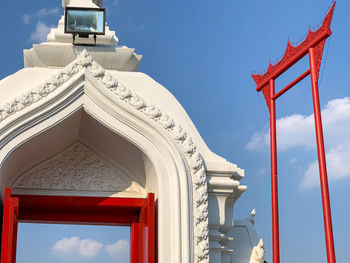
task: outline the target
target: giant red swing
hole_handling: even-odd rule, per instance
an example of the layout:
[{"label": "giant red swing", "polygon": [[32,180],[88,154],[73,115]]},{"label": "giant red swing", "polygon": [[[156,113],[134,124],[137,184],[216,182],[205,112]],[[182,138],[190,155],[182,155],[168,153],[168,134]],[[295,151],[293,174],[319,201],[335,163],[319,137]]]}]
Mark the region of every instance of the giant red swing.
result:
[{"label": "giant red swing", "polygon": [[[252,77],[256,83],[258,92],[262,91],[266,101],[270,114],[270,136],[271,158],[271,184],[272,206],[272,228],[273,250],[273,263],[280,263],[279,246],[279,229],[278,206],[277,162],[276,123],[276,112],[275,101],[282,95],[310,74],[311,80],[316,135],[319,169],[323,211],[325,234],[327,257],[327,263],[336,263],[335,256],[330,203],[324,145],[322,123],[319,98],[318,85],[319,73],[325,42],[328,37],[332,34],[330,27],[331,22],[335,5],[334,1],[321,26],[315,31],[309,30],[308,34],[305,40],[294,48],[289,41],[283,57],[279,62],[274,65],[270,64],[266,73],[262,75],[253,73]],[[295,64],[307,54],[309,55],[309,60],[310,68],[284,88],[275,94],[275,80]]]}]

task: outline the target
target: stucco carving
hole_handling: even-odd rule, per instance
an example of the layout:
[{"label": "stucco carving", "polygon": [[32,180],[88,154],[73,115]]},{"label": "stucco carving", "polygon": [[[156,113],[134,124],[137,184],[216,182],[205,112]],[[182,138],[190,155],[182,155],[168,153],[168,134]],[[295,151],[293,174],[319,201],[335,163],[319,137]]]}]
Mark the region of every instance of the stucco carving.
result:
[{"label": "stucco carving", "polygon": [[253,248],[249,263],[264,263],[265,261],[265,256],[264,258],[265,251],[263,241],[261,238],[258,244],[258,245]]},{"label": "stucco carving", "polygon": [[137,110],[148,116],[165,129],[181,148],[186,158],[191,171],[193,195],[194,239],[194,262],[199,263],[209,263],[209,240],[208,236],[209,232],[208,223],[208,193],[204,163],[202,158],[193,142],[184,129],[170,117],[155,106],[147,102],[115,79],[98,64],[93,59],[85,50],[78,55],[77,59],[67,66],[50,80],[24,95],[13,100],[0,108],[0,122],[19,111],[35,103],[55,90],[77,73],[85,68],[90,71],[93,76],[120,99],[124,101]]},{"label": "stucco carving", "polygon": [[98,155],[80,142],[76,142],[66,150],[36,166],[23,174],[16,180],[13,186],[14,189],[37,189],[44,190],[48,189],[61,190],[77,190],[88,191],[111,192],[140,192],[140,187],[123,171],[110,163]]}]

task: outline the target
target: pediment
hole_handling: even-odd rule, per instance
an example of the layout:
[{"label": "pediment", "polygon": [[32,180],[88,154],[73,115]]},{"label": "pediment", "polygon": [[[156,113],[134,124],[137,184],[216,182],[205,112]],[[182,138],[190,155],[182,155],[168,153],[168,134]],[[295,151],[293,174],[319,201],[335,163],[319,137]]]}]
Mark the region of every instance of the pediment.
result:
[{"label": "pediment", "polygon": [[15,192],[38,191],[42,191],[55,194],[59,192],[75,192],[83,195],[103,193],[106,195],[124,194],[127,196],[138,196],[142,195],[144,191],[140,185],[133,179],[129,172],[108,160],[97,153],[81,142],[78,141],[73,144],[61,152],[33,167],[18,177],[12,187]]}]

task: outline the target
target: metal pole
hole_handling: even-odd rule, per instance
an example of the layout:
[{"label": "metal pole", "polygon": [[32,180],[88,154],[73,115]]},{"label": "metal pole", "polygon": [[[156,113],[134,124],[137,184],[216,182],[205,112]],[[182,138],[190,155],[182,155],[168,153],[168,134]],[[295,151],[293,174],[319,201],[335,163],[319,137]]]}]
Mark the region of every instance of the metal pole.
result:
[{"label": "metal pole", "polygon": [[328,184],[327,174],[325,153],[324,146],[322,123],[319,98],[318,85],[317,74],[315,64],[315,59],[314,48],[309,48],[309,58],[311,73],[312,94],[313,100],[314,114],[316,134],[317,147],[319,168],[320,179],[322,199],[323,212],[325,233],[326,246],[327,254],[327,263],[336,263],[335,254],[332,225],[330,202]]},{"label": "metal pole", "polygon": [[273,263],[280,263],[279,246],[279,233],[278,198],[278,194],[277,171],[277,153],[276,130],[276,117],[275,100],[273,100],[275,93],[275,83],[273,79],[270,79],[269,83],[270,85],[270,134],[271,156],[271,190],[272,212],[272,229],[273,251]]}]

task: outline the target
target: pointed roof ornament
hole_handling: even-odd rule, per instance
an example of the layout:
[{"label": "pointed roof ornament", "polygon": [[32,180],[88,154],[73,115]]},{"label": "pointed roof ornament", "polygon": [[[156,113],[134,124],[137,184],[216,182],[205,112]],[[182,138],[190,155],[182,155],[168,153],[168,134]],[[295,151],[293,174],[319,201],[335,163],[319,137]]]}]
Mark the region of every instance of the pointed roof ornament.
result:
[{"label": "pointed roof ornament", "polygon": [[253,74],[252,77],[257,85],[256,91],[261,91],[268,83],[270,79],[276,79],[291,66],[301,59],[301,58],[307,54],[309,48],[316,46],[319,42],[322,42],[324,46],[324,40],[332,34],[330,27],[334,10],[335,4],[335,0],[332,5],[324,19],[322,25],[315,31],[309,30],[306,38],[297,47],[293,47],[288,39],[286,50],[284,55],[282,59],[273,66],[270,62],[268,69],[263,75],[259,74]]},{"label": "pointed roof ornament", "polygon": [[84,7],[102,7],[103,3],[103,0],[62,0],[62,4],[63,8],[68,7],[66,6]]}]

